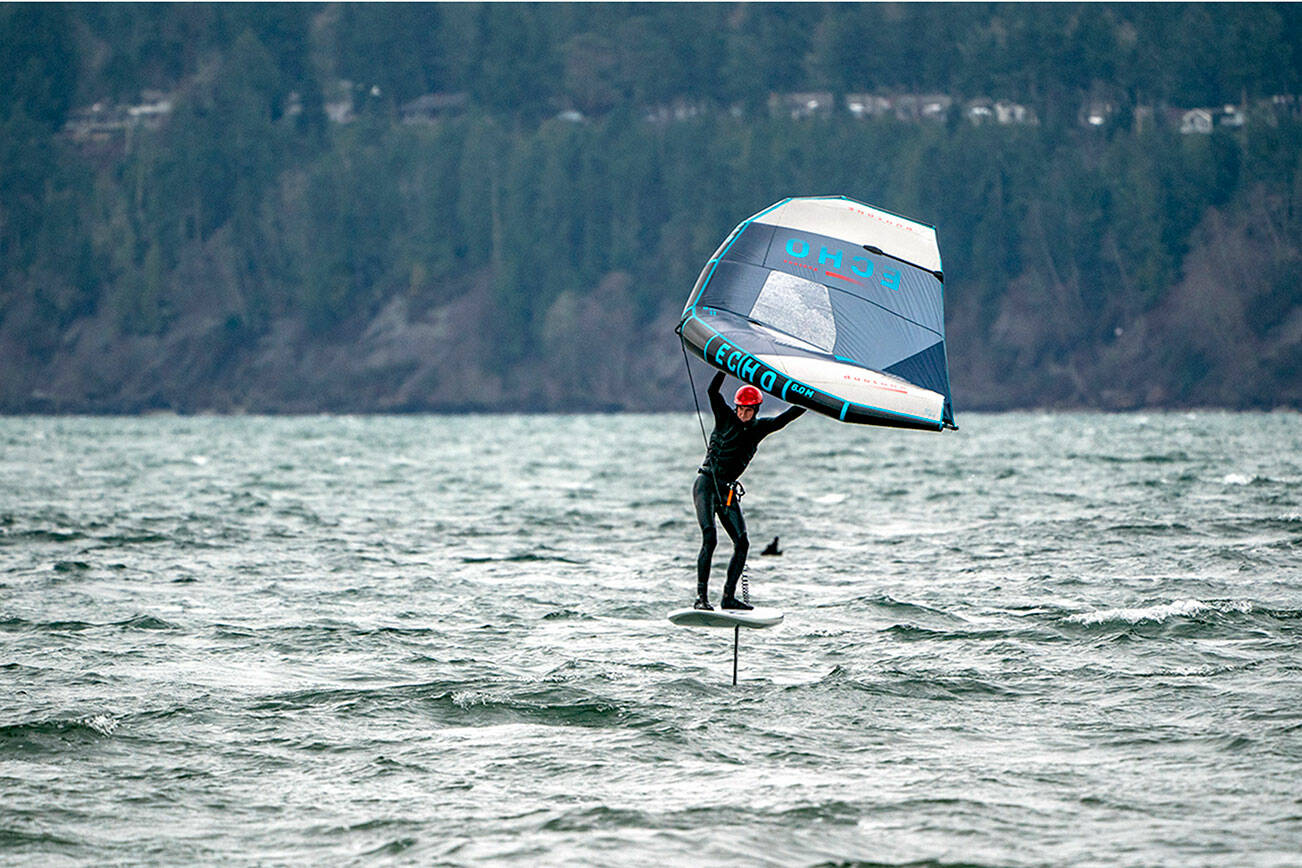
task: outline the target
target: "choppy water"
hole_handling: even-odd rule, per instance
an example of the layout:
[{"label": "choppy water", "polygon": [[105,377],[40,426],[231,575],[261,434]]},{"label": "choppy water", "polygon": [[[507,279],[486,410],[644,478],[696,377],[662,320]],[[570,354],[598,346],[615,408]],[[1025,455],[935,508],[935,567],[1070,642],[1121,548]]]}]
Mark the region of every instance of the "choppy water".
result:
[{"label": "choppy water", "polygon": [[671,627],[664,614],[691,599],[697,534],[689,502],[701,435],[690,415],[538,417],[0,419],[0,862],[31,863],[771,864],[1006,865],[1297,865],[1302,863],[1302,430],[1298,414],[965,415],[962,432],[933,435],[855,428],[808,416],[766,442],[745,479],[753,550],[780,533],[784,556],[752,559],[753,597],[789,612],[784,626],[743,635],[740,685],[731,688],[731,632]]}]

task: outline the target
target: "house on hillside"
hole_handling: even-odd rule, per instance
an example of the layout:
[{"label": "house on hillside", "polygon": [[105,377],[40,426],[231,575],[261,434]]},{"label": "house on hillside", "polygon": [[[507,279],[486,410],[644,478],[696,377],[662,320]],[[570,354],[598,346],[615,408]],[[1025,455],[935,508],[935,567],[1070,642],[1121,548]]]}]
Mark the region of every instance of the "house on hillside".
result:
[{"label": "house on hillside", "polygon": [[1038,117],[1033,110],[1021,104],[1006,100],[994,101],[985,97],[970,100],[963,106],[963,116],[966,121],[978,126],[987,123],[996,123],[1000,125],[1039,125]]},{"label": "house on hillside", "polygon": [[898,120],[909,122],[924,120],[944,120],[953,102],[952,97],[942,94],[904,94],[893,99],[895,115]]},{"label": "house on hillside", "polygon": [[873,94],[859,93],[857,94],[847,94],[845,98],[846,109],[853,117],[863,119],[884,117],[892,111],[893,105],[889,98]]},{"label": "house on hillside", "polygon": [[994,102],[988,98],[977,98],[968,101],[963,107],[963,117],[972,124],[979,126],[985,123],[995,121]]},{"label": "house on hillside", "polygon": [[1095,99],[1089,101],[1082,105],[1078,115],[1078,122],[1083,126],[1098,128],[1108,124],[1114,117],[1118,108],[1116,103],[1108,100]]},{"label": "house on hillside", "polygon": [[803,92],[805,93],[773,94],[768,103],[772,114],[788,113],[794,120],[818,116],[827,116],[832,112],[834,105],[833,95],[829,92]]},{"label": "house on hillside", "polygon": [[1195,108],[1184,112],[1181,117],[1179,132],[1183,134],[1210,134],[1213,130],[1213,120],[1212,113],[1209,109],[1201,108]]},{"label": "house on hillside", "polygon": [[143,91],[140,102],[130,105],[113,105],[102,101],[85,108],[74,109],[69,112],[63,128],[63,134],[88,152],[115,153],[130,152],[134,135],[138,129],[158,130],[174,109],[172,98],[160,91]]},{"label": "house on hillside", "polygon": [[1237,106],[1230,104],[1226,104],[1219,113],[1216,119],[1218,125],[1235,129],[1243,127],[1246,122],[1246,117],[1244,111]]},{"label": "house on hillside", "polygon": [[644,120],[649,123],[663,124],[686,121],[705,115],[707,110],[704,105],[683,99],[679,99],[671,103],[652,106],[645,110]]},{"label": "house on hillside", "polygon": [[70,111],[64,124],[64,132],[76,142],[105,142],[114,136],[124,134],[130,119],[125,108],[98,102],[91,106]]},{"label": "house on hillside", "polygon": [[994,117],[997,123],[1003,125],[1038,125],[1038,118],[1034,112],[1023,105],[1005,100],[1001,100],[994,103]]},{"label": "house on hillside", "polygon": [[146,91],[142,93],[142,102],[127,108],[127,115],[135,125],[151,129],[159,129],[165,117],[173,111],[173,101],[160,91]]}]

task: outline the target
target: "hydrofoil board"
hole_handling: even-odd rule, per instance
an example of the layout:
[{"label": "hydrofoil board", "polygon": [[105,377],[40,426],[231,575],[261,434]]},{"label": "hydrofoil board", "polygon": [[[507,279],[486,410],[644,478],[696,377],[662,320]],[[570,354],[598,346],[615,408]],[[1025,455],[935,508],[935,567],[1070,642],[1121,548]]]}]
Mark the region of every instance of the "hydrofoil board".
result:
[{"label": "hydrofoil board", "polygon": [[765,628],[779,624],[784,620],[784,613],[776,608],[756,607],[750,610],[731,610],[717,609],[712,611],[687,608],[672,611],[668,616],[669,621],[680,626]]}]

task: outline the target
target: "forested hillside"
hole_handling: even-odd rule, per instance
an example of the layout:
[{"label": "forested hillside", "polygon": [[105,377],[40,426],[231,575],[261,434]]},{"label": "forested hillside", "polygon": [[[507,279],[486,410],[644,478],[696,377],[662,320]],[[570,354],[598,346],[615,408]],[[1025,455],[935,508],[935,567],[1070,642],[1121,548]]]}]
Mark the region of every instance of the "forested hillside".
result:
[{"label": "forested hillside", "polygon": [[[937,225],[944,262],[955,408],[1265,406],[1302,405],[1302,106],[1302,9],[1289,5],[854,4],[110,5],[0,5],[0,412],[665,409],[690,406],[673,324],[701,265],[735,223],[786,195],[842,193]],[[849,96],[876,95],[890,112],[851,112]]]}]

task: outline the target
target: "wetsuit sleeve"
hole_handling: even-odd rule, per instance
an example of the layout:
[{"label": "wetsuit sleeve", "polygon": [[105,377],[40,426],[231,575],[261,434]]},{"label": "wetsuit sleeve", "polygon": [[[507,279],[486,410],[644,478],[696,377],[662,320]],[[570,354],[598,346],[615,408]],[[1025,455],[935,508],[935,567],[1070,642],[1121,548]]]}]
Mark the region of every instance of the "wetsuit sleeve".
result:
[{"label": "wetsuit sleeve", "polygon": [[760,420],[757,424],[762,437],[781,429],[805,412],[805,407],[792,406],[778,416]]},{"label": "wetsuit sleeve", "polygon": [[725,374],[721,370],[713,378],[707,390],[709,400],[716,422],[726,419],[731,410],[720,392],[720,388],[725,378]]}]

